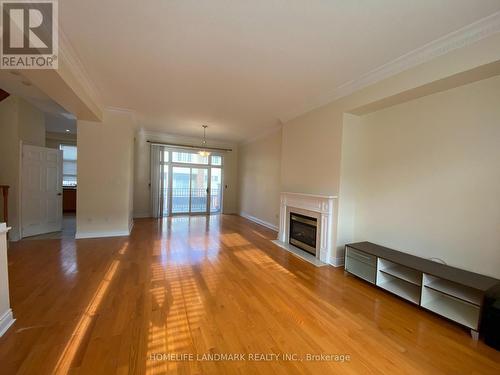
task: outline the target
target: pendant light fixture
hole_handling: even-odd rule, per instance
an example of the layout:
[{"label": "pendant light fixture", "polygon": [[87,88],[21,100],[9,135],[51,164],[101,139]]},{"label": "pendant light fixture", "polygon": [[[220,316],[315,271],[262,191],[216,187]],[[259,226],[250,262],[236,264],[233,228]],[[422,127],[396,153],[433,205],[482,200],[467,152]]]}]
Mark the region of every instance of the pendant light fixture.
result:
[{"label": "pendant light fixture", "polygon": [[[203,129],[203,135],[202,148],[205,148],[207,144],[206,137],[206,130],[208,126],[206,125],[202,125]],[[210,154],[210,152],[205,149],[203,149],[199,151],[198,154],[203,157],[208,157]]]}]

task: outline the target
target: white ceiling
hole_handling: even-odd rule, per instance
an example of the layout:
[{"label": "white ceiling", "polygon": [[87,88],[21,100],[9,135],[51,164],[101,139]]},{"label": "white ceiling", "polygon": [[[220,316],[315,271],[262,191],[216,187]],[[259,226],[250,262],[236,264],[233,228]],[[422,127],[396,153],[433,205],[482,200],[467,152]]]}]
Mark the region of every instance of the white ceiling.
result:
[{"label": "white ceiling", "polygon": [[68,112],[39,89],[30,83],[30,81],[21,75],[13,74],[9,71],[5,70],[0,70],[0,88],[12,95],[14,95],[22,98],[44,113],[45,121],[46,131],[62,133],[72,133],[76,134],[76,119],[74,115]]},{"label": "white ceiling", "polygon": [[76,51],[107,106],[120,107],[136,111],[140,124],[150,130],[200,136],[202,123],[209,123],[208,137],[233,141],[245,140],[278,125],[280,117],[301,107],[304,102],[324,95],[335,88],[427,43],[500,10],[500,0],[183,0],[84,0],[59,1],[61,26]]}]

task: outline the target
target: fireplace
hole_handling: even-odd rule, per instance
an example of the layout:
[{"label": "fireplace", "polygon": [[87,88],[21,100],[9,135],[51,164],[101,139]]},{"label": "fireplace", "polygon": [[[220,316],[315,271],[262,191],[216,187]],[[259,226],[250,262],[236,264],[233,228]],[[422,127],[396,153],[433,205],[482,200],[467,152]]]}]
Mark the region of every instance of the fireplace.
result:
[{"label": "fireplace", "polygon": [[[280,217],[278,238],[274,243],[286,250],[317,266],[329,264],[336,266],[342,266],[344,259],[343,255],[337,258],[335,257],[336,235],[336,207],[337,196],[331,196],[285,192],[280,193]],[[311,225],[314,226],[314,221],[316,221],[316,236],[308,236],[316,241],[312,247],[313,243],[309,244],[311,253],[316,255],[312,257],[307,251],[303,251],[296,245],[292,245],[290,239],[290,213],[294,213],[294,216],[305,215],[307,219],[312,219]]]},{"label": "fireplace", "polygon": [[317,224],[317,219],[312,217],[290,212],[290,217],[289,224],[290,222],[289,239],[289,243],[299,248],[308,252],[315,256],[316,256],[316,252]]}]

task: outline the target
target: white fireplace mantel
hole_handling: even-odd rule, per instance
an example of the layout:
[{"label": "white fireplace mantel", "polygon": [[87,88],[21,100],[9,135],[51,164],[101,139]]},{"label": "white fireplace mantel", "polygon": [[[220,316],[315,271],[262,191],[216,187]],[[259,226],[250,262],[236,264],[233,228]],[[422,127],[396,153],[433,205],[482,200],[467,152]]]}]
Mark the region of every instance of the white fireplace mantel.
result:
[{"label": "white fireplace mantel", "polygon": [[288,243],[289,236],[290,212],[293,212],[314,217],[318,220],[317,237],[317,255],[316,257],[319,261],[337,266],[334,255],[336,240],[336,218],[337,196],[331,196],[308,194],[286,192],[282,192],[280,200],[280,218],[279,225],[278,242],[287,247],[291,247]]}]

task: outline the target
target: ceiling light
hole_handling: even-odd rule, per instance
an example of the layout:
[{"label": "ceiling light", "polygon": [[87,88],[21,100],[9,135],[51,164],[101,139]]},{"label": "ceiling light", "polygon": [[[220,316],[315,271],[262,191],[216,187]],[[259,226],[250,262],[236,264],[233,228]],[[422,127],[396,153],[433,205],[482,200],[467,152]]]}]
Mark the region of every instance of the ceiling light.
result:
[{"label": "ceiling light", "polygon": [[[208,126],[206,125],[202,125],[203,129],[203,136],[202,147],[205,148],[206,148],[207,141],[206,140],[206,130]],[[203,149],[199,151],[198,154],[203,157],[208,157],[210,154],[209,150]]]},{"label": "ceiling light", "polygon": [[64,131],[69,132],[70,132],[70,129],[67,129]]}]

